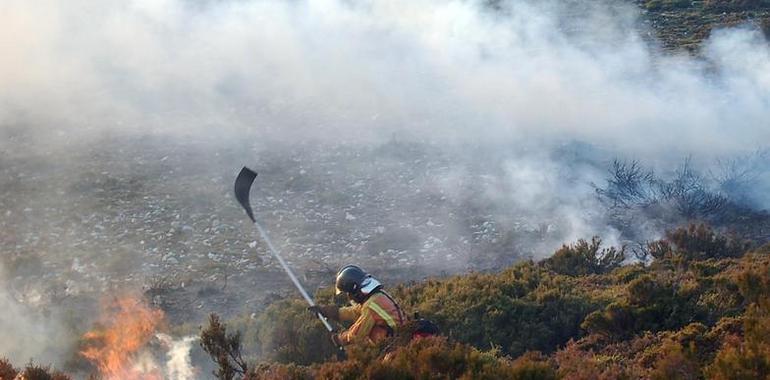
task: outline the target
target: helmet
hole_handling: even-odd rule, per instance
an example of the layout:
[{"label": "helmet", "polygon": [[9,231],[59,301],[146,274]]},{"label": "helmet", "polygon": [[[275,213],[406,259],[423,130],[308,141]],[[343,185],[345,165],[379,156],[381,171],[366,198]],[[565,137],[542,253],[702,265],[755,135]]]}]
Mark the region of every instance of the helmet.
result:
[{"label": "helmet", "polygon": [[380,282],[375,279],[364,271],[359,267],[355,265],[346,265],[339,270],[336,277],[336,295],[344,292],[352,295],[360,292],[366,295],[370,293],[381,286]]},{"label": "helmet", "polygon": [[339,270],[336,277],[336,293],[339,294],[343,292],[352,294],[360,290],[362,283],[369,275],[356,265],[346,265]]}]

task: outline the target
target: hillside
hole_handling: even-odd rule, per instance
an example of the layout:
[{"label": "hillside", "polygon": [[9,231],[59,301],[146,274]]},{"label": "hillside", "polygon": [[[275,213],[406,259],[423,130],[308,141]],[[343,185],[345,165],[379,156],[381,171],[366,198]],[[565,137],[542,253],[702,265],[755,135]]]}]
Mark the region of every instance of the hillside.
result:
[{"label": "hillside", "polygon": [[[765,126],[770,116],[770,43],[769,0],[431,1],[396,0],[392,2],[199,0],[73,2],[9,0],[0,21],[0,53],[13,58],[0,63],[0,142],[0,379],[112,380],[433,378],[546,379],[756,379],[770,376],[770,132]],[[244,164],[259,173],[251,194],[255,215],[309,292],[321,303],[335,303],[330,285],[339,266],[355,262],[375,274],[407,310],[436,321],[442,336],[412,342],[402,336],[379,347],[354,347],[343,360],[233,196],[233,178]]]},{"label": "hillside", "polygon": [[256,365],[244,378],[252,379],[305,378],[374,378],[617,379],[621,378],[758,379],[770,375],[770,340],[766,337],[770,326],[770,247],[755,248],[719,235],[702,225],[670,231],[666,239],[649,244],[655,257],[649,265],[596,265],[609,251],[599,249],[598,242],[565,246],[547,260],[523,262],[491,274],[476,273],[399,286],[391,291],[405,308],[437,322],[443,330],[441,338],[410,342],[396,339],[371,350],[351,350],[348,360],[329,361],[335,354],[320,325],[298,301],[283,301],[273,305],[257,320],[236,323],[230,326],[245,332],[241,353],[284,363]]}]

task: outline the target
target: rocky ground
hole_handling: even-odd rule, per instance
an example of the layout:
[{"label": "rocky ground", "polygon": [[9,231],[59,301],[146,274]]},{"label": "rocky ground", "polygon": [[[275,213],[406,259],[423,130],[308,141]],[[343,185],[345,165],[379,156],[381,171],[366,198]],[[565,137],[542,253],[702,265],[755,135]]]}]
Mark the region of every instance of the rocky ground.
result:
[{"label": "rocky ground", "polygon": [[124,289],[140,289],[174,318],[195,322],[214,310],[222,314],[260,309],[266,302],[294,291],[232,196],[232,183],[241,165],[248,164],[260,173],[251,199],[257,215],[287,259],[310,288],[329,284],[338,266],[353,262],[375,269],[387,281],[403,281],[436,274],[495,268],[536,253],[549,236],[558,239],[560,231],[546,221],[496,219],[501,203],[481,194],[486,185],[496,185],[498,167],[472,168],[477,159],[450,157],[447,152],[425,145],[391,142],[375,146],[299,146],[269,150],[263,148],[221,149],[197,143],[183,144],[159,138],[105,141],[69,151],[64,160],[55,152],[29,154],[22,142],[3,153],[0,205],[5,212],[0,219],[0,247],[15,297],[31,305],[74,303]]}]

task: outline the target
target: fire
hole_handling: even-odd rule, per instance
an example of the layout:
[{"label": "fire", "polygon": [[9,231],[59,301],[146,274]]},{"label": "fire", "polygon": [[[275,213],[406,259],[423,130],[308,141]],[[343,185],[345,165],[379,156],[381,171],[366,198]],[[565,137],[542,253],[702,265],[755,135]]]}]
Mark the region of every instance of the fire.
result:
[{"label": "fire", "polygon": [[158,380],[163,379],[160,370],[152,362],[151,356],[143,349],[154,336],[157,329],[164,319],[163,312],[152,308],[145,302],[138,298],[130,296],[117,298],[104,304],[98,327],[83,336],[85,348],[81,351],[82,355],[93,363],[98,369],[102,378],[108,380]]}]

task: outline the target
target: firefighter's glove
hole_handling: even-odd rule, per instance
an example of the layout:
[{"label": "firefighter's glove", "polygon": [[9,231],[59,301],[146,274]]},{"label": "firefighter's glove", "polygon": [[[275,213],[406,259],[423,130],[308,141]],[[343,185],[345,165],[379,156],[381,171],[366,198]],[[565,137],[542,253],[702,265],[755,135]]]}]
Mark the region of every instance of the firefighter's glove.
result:
[{"label": "firefighter's glove", "polygon": [[339,320],[339,310],[337,306],[331,305],[316,305],[314,306],[308,307],[308,310],[315,314],[320,314],[329,319],[337,321]]},{"label": "firefighter's glove", "polygon": [[332,341],[336,348],[337,347],[342,347],[343,345],[343,344],[339,336],[339,334],[333,333],[330,336]]}]

